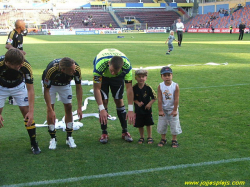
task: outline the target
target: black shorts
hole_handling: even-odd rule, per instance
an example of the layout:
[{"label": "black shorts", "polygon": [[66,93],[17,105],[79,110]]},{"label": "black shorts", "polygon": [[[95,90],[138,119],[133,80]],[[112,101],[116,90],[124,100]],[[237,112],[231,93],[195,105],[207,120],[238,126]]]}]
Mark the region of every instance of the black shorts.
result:
[{"label": "black shorts", "polygon": [[110,78],[106,77],[102,77],[102,81],[101,88],[102,99],[104,100],[109,98],[109,88],[110,88],[112,95],[114,99],[123,99],[124,87],[124,78],[122,77],[116,77]]},{"label": "black shorts", "polygon": [[154,125],[154,123],[153,119],[152,114],[136,114],[136,120],[134,128],[135,127],[139,128],[141,127]]}]

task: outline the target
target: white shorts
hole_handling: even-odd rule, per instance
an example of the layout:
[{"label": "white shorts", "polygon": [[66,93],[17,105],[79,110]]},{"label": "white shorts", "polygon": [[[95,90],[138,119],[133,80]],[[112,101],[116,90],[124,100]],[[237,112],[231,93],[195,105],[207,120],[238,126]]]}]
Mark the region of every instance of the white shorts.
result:
[{"label": "white shorts", "polygon": [[0,108],[3,108],[5,103],[6,98],[9,98],[7,97],[12,96],[15,100],[16,104],[19,106],[29,106],[28,98],[28,94],[27,90],[26,85],[23,81],[22,83],[15,87],[11,88],[4,87],[0,86]]},{"label": "white shorts", "polygon": [[170,126],[171,134],[173,135],[177,135],[182,133],[182,130],[180,125],[179,116],[179,112],[176,113],[178,114],[174,117],[171,115],[170,115],[172,111],[171,110],[165,111],[167,110],[164,110],[165,116],[158,116],[158,121],[157,132],[160,134],[165,134],[167,133],[167,129],[168,125]]},{"label": "white shorts", "polygon": [[63,86],[57,86],[51,85],[50,90],[49,89],[51,100],[51,104],[55,104],[56,98],[56,93],[58,93],[59,97],[59,99],[58,100],[65,104],[72,103],[72,89],[70,84]]}]

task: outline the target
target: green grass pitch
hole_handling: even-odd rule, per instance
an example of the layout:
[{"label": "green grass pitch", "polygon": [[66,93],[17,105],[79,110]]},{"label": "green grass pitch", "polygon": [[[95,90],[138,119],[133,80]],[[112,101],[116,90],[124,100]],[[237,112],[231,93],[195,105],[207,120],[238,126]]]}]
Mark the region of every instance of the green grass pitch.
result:
[{"label": "green grass pitch", "polygon": [[[250,139],[249,135],[250,127],[249,102],[250,76],[250,34],[245,34],[242,41],[238,41],[238,34],[202,34],[184,33],[182,48],[174,42],[174,49],[170,55],[166,55],[167,47],[165,43],[168,34],[123,34],[124,38],[117,38],[118,35],[51,36],[25,36],[24,41],[24,49],[27,53],[26,58],[32,65],[34,74],[35,100],[35,111],[34,118],[37,124],[45,123],[46,117],[46,108],[43,98],[41,84],[41,74],[49,62],[56,58],[69,57],[74,59],[81,67],[83,80],[92,80],[92,63],[96,54],[104,48],[116,48],[125,53],[132,63],[133,68],[171,65],[173,72],[173,80],[180,85],[180,100],[179,104],[180,118],[183,133],[178,136],[179,147],[175,149],[168,144],[161,148],[156,145],[160,140],[160,135],[156,132],[158,113],[157,101],[153,106],[153,116],[155,124],[153,128],[154,143],[151,145],[145,144],[138,145],[139,134],[138,130],[129,124],[128,129],[134,140],[131,144],[121,140],[121,129],[119,120],[109,121],[108,128],[110,140],[108,144],[104,145],[100,144],[98,140],[101,134],[100,126],[97,118],[92,117],[83,119],[84,126],[78,130],[73,132],[73,136],[77,145],[77,149],[70,149],[65,143],[66,133],[61,130],[57,130],[57,136],[58,142],[56,150],[48,150],[50,137],[45,126],[37,128],[37,140],[42,151],[41,155],[33,155],[30,150],[29,139],[18,107],[9,105],[6,100],[5,106],[2,114],[4,119],[4,127],[0,129],[0,186],[55,186],[121,187],[134,186],[138,187],[165,186],[173,187],[192,186],[188,181],[198,181],[200,186],[203,182],[214,186],[211,182],[218,181],[227,182],[228,186],[233,186],[233,182],[244,181],[236,186],[250,186],[250,156],[249,151]],[[149,69],[147,82],[156,91],[158,85],[161,81],[159,69]],[[90,101],[84,113],[96,113],[98,109],[96,101]],[[55,106],[57,118],[61,120],[64,115],[63,105],[58,101]],[[93,86],[83,86],[83,100],[92,95],[90,91]],[[1,55],[5,54],[5,43],[8,36],[0,36]],[[111,98],[109,105],[109,113],[113,116],[117,116],[114,103]],[[229,63],[226,65],[204,65],[211,62],[220,64]],[[73,97],[73,110],[76,110],[76,98]],[[171,142],[171,134],[168,130],[167,139]],[[126,93],[124,99],[127,107]],[[74,96],[76,90],[73,86]],[[217,164],[212,163],[219,160]]]}]

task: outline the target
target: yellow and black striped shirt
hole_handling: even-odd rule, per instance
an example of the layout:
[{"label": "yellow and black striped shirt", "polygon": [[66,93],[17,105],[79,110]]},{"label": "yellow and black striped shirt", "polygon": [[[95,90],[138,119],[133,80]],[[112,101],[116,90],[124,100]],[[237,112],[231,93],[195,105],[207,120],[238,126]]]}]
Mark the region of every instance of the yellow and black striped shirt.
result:
[{"label": "yellow and black striped shirt", "polygon": [[81,69],[79,65],[75,62],[76,67],[75,72],[73,76],[68,75],[60,71],[59,67],[59,63],[62,58],[58,59],[56,59],[50,62],[47,67],[44,71],[42,77],[42,79],[44,87],[49,88],[52,86],[50,85],[59,86],[64,86],[70,84],[70,81],[74,79],[76,85],[77,84],[81,84],[82,77],[81,76]]},{"label": "yellow and black striped shirt", "polygon": [[32,68],[29,62],[26,59],[22,66],[18,71],[13,69],[8,68],[5,64],[4,61],[5,56],[4,55],[0,57],[0,85],[4,87],[11,88],[18,86],[20,83],[24,82],[28,84],[33,84],[33,75]]}]

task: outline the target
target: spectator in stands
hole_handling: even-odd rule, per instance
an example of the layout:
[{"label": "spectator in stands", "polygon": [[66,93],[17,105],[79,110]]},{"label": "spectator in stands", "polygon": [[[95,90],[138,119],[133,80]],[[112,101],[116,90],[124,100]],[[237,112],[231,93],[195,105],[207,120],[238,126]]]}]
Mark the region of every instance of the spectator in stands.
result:
[{"label": "spectator in stands", "polygon": [[213,34],[214,32],[214,26],[211,25],[211,28]]},{"label": "spectator in stands", "polygon": [[178,21],[176,24],[176,29],[178,37],[178,42],[179,40],[178,45],[180,48],[181,46],[183,35],[184,24],[181,22],[181,19],[176,20]]},{"label": "spectator in stands", "polygon": [[245,22],[241,22],[239,26],[239,36],[238,40],[242,40],[243,39],[244,31],[246,27],[244,23]]},{"label": "spectator in stands", "polygon": [[87,26],[88,26],[89,20],[85,19],[84,20],[84,25]]},{"label": "spectator in stands", "polygon": [[231,24],[229,28],[230,30],[230,34],[232,34],[232,30],[233,28]]}]

